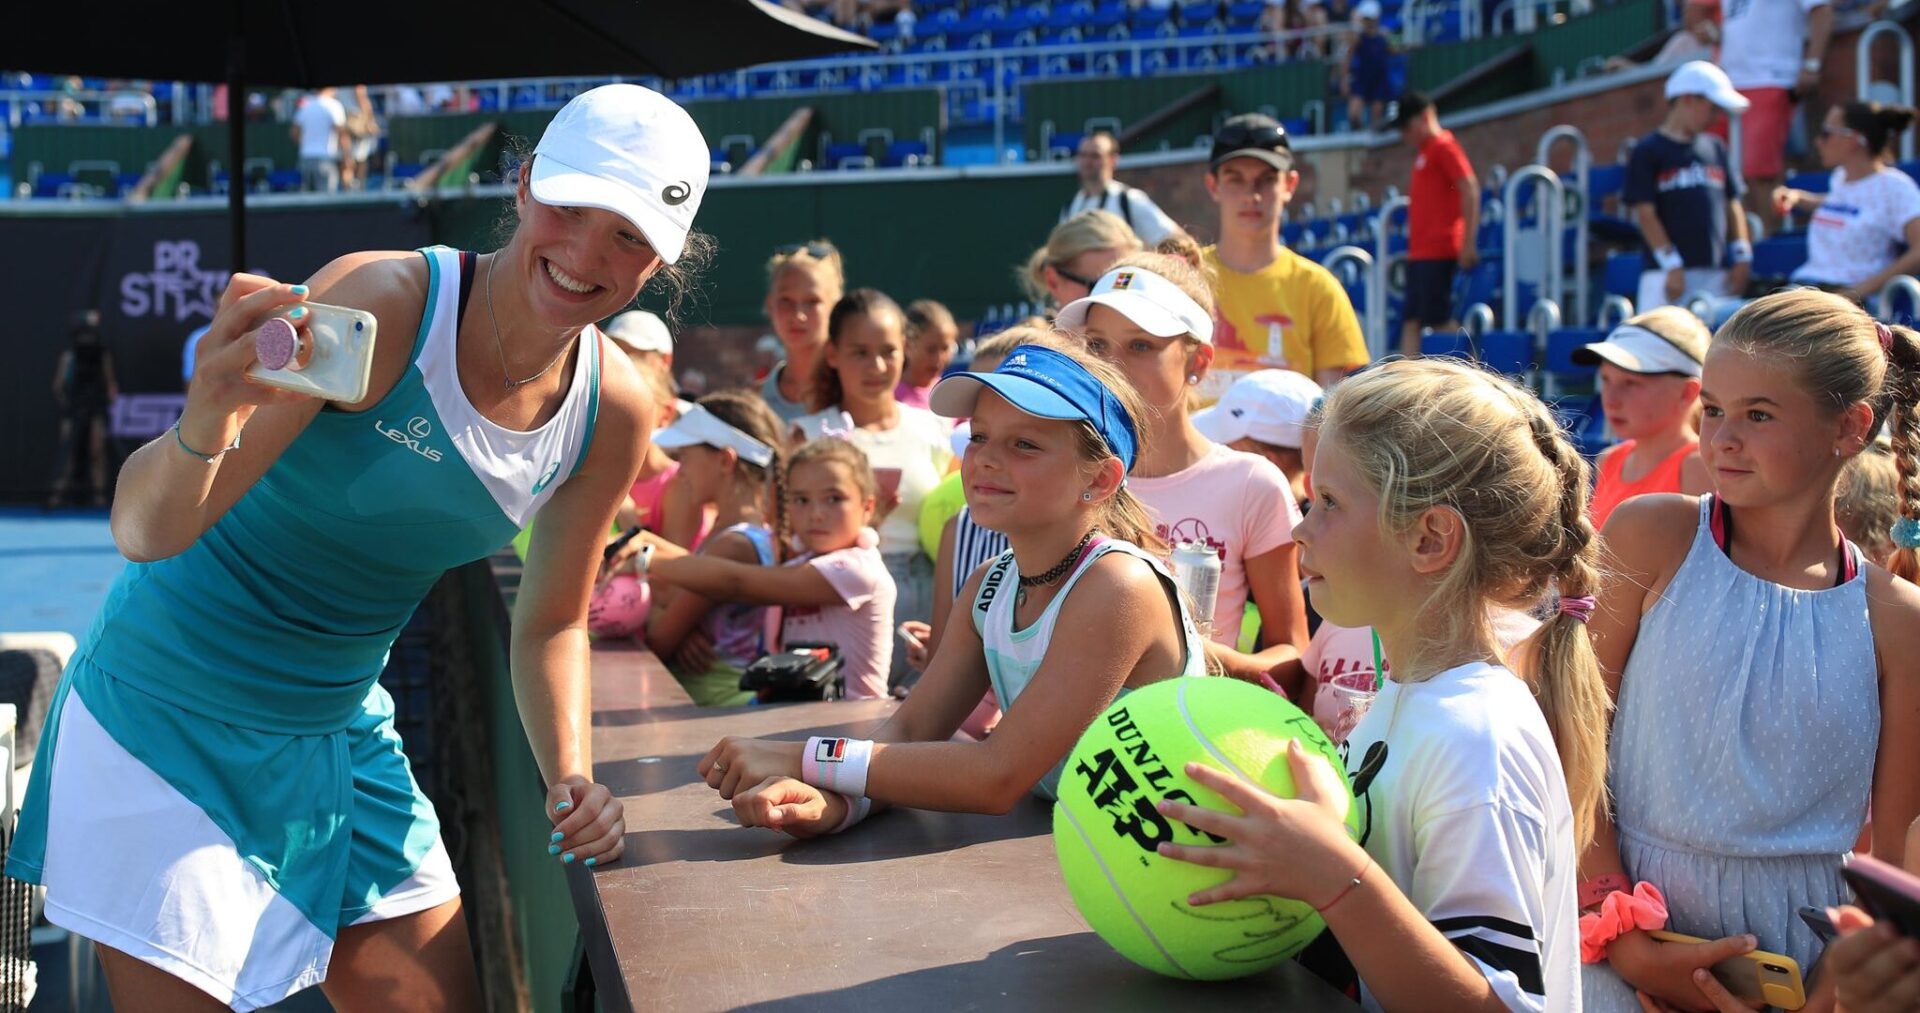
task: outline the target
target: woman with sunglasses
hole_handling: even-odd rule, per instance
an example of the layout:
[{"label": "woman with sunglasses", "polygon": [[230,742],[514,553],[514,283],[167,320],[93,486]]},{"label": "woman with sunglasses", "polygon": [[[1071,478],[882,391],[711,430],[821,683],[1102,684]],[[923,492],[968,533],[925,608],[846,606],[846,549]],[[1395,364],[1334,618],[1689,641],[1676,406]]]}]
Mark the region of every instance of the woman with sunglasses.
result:
[{"label": "woman with sunglasses", "polygon": [[1900,134],[1914,122],[1913,108],[1857,101],[1830,108],[1816,141],[1823,165],[1833,170],[1828,193],[1823,195],[1782,187],[1773,192],[1774,205],[1782,216],[1799,209],[1812,211],[1807,260],[1792,276],[1793,282],[1835,290],[1858,303],[1877,294],[1890,279],[1920,271],[1920,188],[1903,172],[1886,166],[1885,157]]},{"label": "woman with sunglasses", "polygon": [[1143,250],[1143,243],[1123,219],[1113,213],[1089,209],[1054,226],[1044,246],[1034,251],[1021,271],[1019,279],[1034,299],[1050,307],[1048,315],[1062,306],[1087,296],[1096,280],[1122,257]]},{"label": "woman with sunglasses", "polygon": [[828,343],[828,316],[844,293],[844,265],[841,253],[825,239],[779,247],[766,265],[770,284],[765,309],[786,356],[771,369],[762,386],[761,396],[782,420],[790,423],[814,411],[813,384]]}]

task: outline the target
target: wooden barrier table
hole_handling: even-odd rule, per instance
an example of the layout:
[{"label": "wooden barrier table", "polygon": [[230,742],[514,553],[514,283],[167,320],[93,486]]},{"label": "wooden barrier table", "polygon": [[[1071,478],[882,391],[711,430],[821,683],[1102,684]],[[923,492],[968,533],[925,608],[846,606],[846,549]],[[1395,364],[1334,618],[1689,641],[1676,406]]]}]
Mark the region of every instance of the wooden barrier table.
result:
[{"label": "wooden barrier table", "polygon": [[870,732],[896,706],[888,700],[720,709],[696,709],[650,653],[595,650],[595,776],[623,799],[629,828],[626,855],[619,865],[569,874],[594,988],[603,1010],[1082,1008],[1105,1010],[1192,1008],[1338,1010],[1353,1004],[1292,963],[1236,982],[1202,983],[1165,979],[1124,960],[1084,926],[1058,876],[1047,804],[1029,798],[1005,818],[891,810],[842,836],[805,841],[737,826],[729,804],[696,777],[695,762],[725,733],[796,739],[815,734]]}]

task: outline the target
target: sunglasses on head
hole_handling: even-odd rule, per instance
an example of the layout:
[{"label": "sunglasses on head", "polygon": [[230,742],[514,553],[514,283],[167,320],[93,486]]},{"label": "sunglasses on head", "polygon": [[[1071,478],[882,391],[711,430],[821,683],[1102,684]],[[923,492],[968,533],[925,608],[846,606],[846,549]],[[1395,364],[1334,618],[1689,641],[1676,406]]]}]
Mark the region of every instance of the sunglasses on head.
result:
[{"label": "sunglasses on head", "polygon": [[1054,272],[1062,279],[1091,290],[1096,283],[1098,279],[1088,279],[1075,274],[1058,265],[1053,265]]},{"label": "sunglasses on head", "polygon": [[837,248],[829,242],[821,241],[789,244],[776,247],[775,253],[779,256],[792,256],[804,251],[814,259],[824,260],[838,254]]},{"label": "sunglasses on head", "polygon": [[1283,129],[1276,126],[1260,126],[1256,127],[1235,124],[1224,127],[1215,137],[1215,146],[1236,149],[1242,148],[1291,149],[1290,141]]},{"label": "sunglasses on head", "polygon": [[1837,136],[1850,136],[1860,140],[1864,143],[1864,138],[1855,130],[1842,126],[1838,127],[1823,125],[1819,132],[1819,137],[1824,140]]}]

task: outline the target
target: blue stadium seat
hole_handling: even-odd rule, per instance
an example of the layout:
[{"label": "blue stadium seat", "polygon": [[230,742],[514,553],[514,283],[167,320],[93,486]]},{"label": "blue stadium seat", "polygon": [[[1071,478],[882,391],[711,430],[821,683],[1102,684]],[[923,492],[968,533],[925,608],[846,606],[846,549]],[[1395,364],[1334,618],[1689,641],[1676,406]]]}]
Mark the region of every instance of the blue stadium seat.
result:
[{"label": "blue stadium seat", "polygon": [[1227,16],[1230,23],[1237,29],[1243,27],[1252,27],[1257,23],[1266,5],[1265,0],[1242,0],[1229,5]]},{"label": "blue stadium seat", "polygon": [[1589,328],[1564,328],[1548,334],[1542,370],[1553,385],[1585,387],[1592,384],[1597,372],[1596,367],[1575,363],[1571,354],[1582,345],[1597,343],[1605,339],[1606,331]]},{"label": "blue stadium seat", "polygon": [[1531,372],[1535,365],[1535,340],[1533,335],[1525,331],[1497,330],[1480,335],[1474,342],[1477,359],[1493,371],[1512,376],[1523,376]]},{"label": "blue stadium seat", "polygon": [[1549,400],[1551,411],[1577,449],[1589,460],[1596,458],[1610,443],[1605,434],[1605,420],[1599,397],[1592,395],[1580,395]]},{"label": "blue stadium seat", "polygon": [[838,169],[856,167],[859,161],[869,157],[865,144],[858,142],[836,142],[828,145],[824,156],[825,168]]},{"label": "blue stadium seat", "polygon": [[1623,296],[1629,299],[1637,299],[1640,276],[1645,268],[1641,253],[1637,251],[1611,253],[1607,259],[1603,277],[1604,290],[1607,294]]},{"label": "blue stadium seat", "polygon": [[1807,238],[1804,233],[1769,236],[1754,244],[1753,275],[1758,278],[1787,278],[1807,259]]},{"label": "blue stadium seat", "polygon": [[142,172],[123,172],[116,175],[114,182],[114,190],[112,195],[118,197],[125,195],[137,187],[144,175]]},{"label": "blue stadium seat", "polygon": [[1149,33],[1170,23],[1171,13],[1169,9],[1144,6],[1133,13],[1130,24],[1135,35]]},{"label": "blue stadium seat", "polygon": [[1476,358],[1471,336],[1464,332],[1456,331],[1446,332],[1436,331],[1422,335],[1421,346],[1421,354],[1426,357],[1447,357],[1468,360]]},{"label": "blue stadium seat", "polygon": [[925,164],[931,159],[927,143],[921,140],[898,140],[890,143],[880,164],[885,167],[902,167],[908,164],[908,159],[913,159],[916,164]]},{"label": "blue stadium seat", "polygon": [[1830,187],[1831,173],[1826,171],[1804,172],[1790,174],[1786,177],[1785,185],[1791,188],[1813,193],[1827,193]]},{"label": "blue stadium seat", "polygon": [[268,189],[275,193],[298,192],[302,187],[302,175],[299,169],[289,168],[287,169],[274,169],[268,173],[267,181]]},{"label": "blue stadium seat", "polygon": [[1920,159],[1910,160],[1899,162],[1896,167],[1909,176],[1920,182]]},{"label": "blue stadium seat", "polygon": [[51,172],[42,172],[34,181],[32,193],[34,197],[57,197],[62,188],[76,182],[75,177],[67,173]]},{"label": "blue stadium seat", "polygon": [[1084,0],[1068,3],[1063,0],[1054,5],[1045,22],[1048,27],[1059,29],[1079,26],[1091,20],[1095,11],[1092,5]]},{"label": "blue stadium seat", "polygon": [[1089,27],[1104,29],[1122,25],[1127,20],[1128,8],[1124,0],[1105,0],[1096,8],[1088,23]]}]

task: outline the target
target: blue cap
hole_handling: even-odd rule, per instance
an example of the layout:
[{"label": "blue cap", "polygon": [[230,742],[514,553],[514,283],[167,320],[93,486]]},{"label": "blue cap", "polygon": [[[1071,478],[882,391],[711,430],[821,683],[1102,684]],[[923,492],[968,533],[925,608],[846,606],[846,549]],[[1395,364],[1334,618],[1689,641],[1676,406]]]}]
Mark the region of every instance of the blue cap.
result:
[{"label": "blue cap", "polygon": [[1087,421],[1129,472],[1133,464],[1138,441],[1133,422],[1122,404],[1104,384],[1070,356],[1041,345],[1021,345],[1012,350],[993,373],[959,373],[940,381],[931,393],[928,406],[937,414],[952,418],[970,418],[981,389],[991,390],[1023,412],[1040,418]]}]

